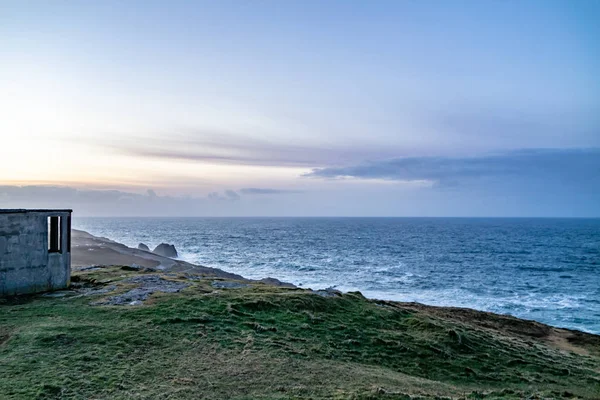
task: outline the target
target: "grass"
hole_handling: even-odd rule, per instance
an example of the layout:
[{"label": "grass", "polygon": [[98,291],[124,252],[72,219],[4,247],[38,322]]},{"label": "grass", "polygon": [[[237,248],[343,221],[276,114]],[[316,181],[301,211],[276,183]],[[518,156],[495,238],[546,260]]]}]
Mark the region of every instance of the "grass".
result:
[{"label": "grass", "polygon": [[[366,300],[359,292],[324,298],[304,290],[283,289],[259,284],[247,288],[214,290],[208,279],[190,282],[191,286],[179,293],[157,293],[141,306],[92,306],[88,304],[108,295],[57,298],[30,296],[4,300],[0,305],[0,399],[265,399],[310,398],[316,399],[501,398],[600,398],[600,337],[556,330],[537,323],[468,310],[434,308],[417,305]],[[89,286],[116,285],[121,292],[133,285],[121,282],[124,277],[139,274],[112,267],[74,275],[74,279]]]}]

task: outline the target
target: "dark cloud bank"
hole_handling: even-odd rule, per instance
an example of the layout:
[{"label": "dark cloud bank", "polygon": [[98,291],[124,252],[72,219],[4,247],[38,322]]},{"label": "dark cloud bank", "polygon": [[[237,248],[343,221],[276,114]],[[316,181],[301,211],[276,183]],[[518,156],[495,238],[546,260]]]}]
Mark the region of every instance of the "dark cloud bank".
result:
[{"label": "dark cloud bank", "polygon": [[443,186],[447,185],[451,186],[489,180],[501,181],[505,183],[516,182],[524,182],[552,184],[581,185],[588,187],[596,192],[600,191],[600,148],[584,149],[550,150],[543,149],[514,151],[514,152],[473,157],[408,157],[366,162],[343,167],[318,168],[307,174],[306,177],[336,179],[343,178],[378,179],[404,181],[430,181]]}]

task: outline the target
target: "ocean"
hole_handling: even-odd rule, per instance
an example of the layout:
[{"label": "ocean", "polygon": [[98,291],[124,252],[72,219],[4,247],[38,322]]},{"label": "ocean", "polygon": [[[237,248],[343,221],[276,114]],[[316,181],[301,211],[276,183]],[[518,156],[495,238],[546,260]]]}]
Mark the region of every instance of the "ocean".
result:
[{"label": "ocean", "polygon": [[104,236],[133,247],[142,242],[152,248],[162,242],[174,244],[183,260],[221,269],[251,278],[274,277],[303,287],[316,289],[331,287],[344,291],[361,291],[366,297],[390,300],[418,302],[431,305],[467,307],[539,321],[551,325],[600,334],[600,219],[442,218],[74,218],[73,226],[99,236]]}]

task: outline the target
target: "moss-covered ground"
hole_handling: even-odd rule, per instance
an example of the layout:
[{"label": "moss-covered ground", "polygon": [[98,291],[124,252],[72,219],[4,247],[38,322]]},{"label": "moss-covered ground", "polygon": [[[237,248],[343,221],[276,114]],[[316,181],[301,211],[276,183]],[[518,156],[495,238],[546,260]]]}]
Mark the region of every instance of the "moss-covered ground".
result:
[{"label": "moss-covered ground", "polygon": [[[188,281],[182,277],[168,277],[174,280],[187,281],[191,286],[178,293],[156,293],[140,306],[94,306],[89,304],[110,295],[51,297],[39,295],[0,300],[0,399],[275,399],[294,398],[333,399],[486,398],[573,398],[600,399],[600,337],[551,328],[537,323],[468,310],[437,308],[418,305],[367,300],[357,292],[325,297],[305,290],[281,288],[259,284],[239,289],[214,289],[211,279]],[[122,292],[136,285],[122,282],[123,278],[141,273],[112,267],[76,274],[73,279],[77,285],[98,288],[111,284]]]}]

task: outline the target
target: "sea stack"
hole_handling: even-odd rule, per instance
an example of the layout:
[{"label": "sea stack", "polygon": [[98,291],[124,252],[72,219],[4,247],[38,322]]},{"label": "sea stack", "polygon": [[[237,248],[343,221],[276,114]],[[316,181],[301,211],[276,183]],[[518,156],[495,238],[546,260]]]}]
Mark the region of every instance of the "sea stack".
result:
[{"label": "sea stack", "polygon": [[174,245],[169,244],[165,243],[160,243],[153,251],[153,252],[159,255],[172,258],[177,257],[178,255],[177,251]]},{"label": "sea stack", "polygon": [[139,250],[150,251],[149,247],[145,244],[143,243],[139,243],[137,247]]}]

